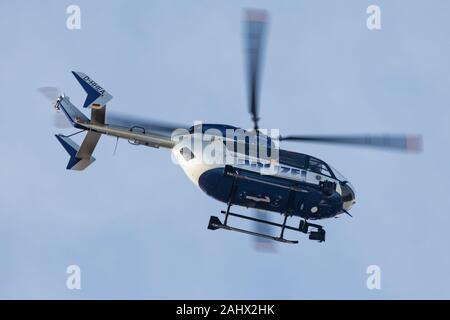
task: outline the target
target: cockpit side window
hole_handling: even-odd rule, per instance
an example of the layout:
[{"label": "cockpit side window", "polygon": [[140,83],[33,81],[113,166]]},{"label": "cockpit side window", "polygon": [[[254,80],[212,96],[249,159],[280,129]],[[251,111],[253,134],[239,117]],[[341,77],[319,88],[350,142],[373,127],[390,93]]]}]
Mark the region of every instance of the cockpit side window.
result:
[{"label": "cockpit side window", "polygon": [[330,177],[332,177],[332,173],[330,172],[328,168],[321,160],[314,158],[311,157],[309,160],[309,170],[311,170],[313,172],[317,173]]},{"label": "cockpit side window", "polygon": [[192,151],[188,148],[186,147],[184,147],[180,149],[180,153],[186,161],[189,161],[195,158],[195,156]]}]

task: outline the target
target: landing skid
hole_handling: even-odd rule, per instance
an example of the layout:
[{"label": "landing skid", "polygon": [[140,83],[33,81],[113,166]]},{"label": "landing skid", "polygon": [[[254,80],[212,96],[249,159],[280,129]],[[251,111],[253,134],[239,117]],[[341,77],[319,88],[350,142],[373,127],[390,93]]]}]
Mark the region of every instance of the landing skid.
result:
[{"label": "landing skid", "polygon": [[[230,166],[225,166],[224,175],[233,176],[233,181],[228,199],[227,211],[221,211],[225,216],[223,224],[217,216],[211,216],[209,221],[208,228],[210,230],[224,229],[225,230],[234,231],[246,234],[274,240],[275,241],[286,243],[297,244],[298,240],[289,240],[283,237],[286,229],[309,234],[309,239],[321,242],[325,242],[325,231],[322,226],[310,223],[305,220],[301,220],[298,227],[293,227],[286,224],[287,220],[290,215],[288,213],[284,213],[284,219],[282,224],[239,214],[230,212],[230,209],[232,204],[232,200],[238,186],[238,181],[242,179],[248,179],[248,177],[241,175]],[[265,224],[281,228],[280,234],[278,237],[271,235],[238,228],[228,225],[228,219],[230,216]],[[293,186],[289,193],[297,191]],[[314,231],[309,231],[310,227],[316,230]]]},{"label": "landing skid", "polygon": [[277,237],[265,234],[252,231],[234,227],[227,225],[223,224],[217,216],[211,216],[209,222],[208,229],[213,230],[221,229],[238,232],[250,235],[264,238],[269,239],[280,242],[293,244],[297,244],[298,242],[299,241],[293,240],[289,240],[281,237]]},{"label": "landing skid", "polygon": [[[300,221],[299,227],[294,227],[286,224],[288,216],[286,214],[283,224],[278,223],[230,212],[229,210],[226,211],[221,211],[221,213],[225,215],[225,220],[223,224],[217,216],[211,216],[209,221],[208,228],[210,230],[224,229],[225,230],[233,231],[250,235],[265,238],[284,243],[294,244],[298,244],[299,241],[295,240],[291,240],[284,238],[284,232],[286,229],[308,234],[310,240],[316,240],[320,242],[325,242],[325,231],[322,226],[310,223],[304,220]],[[244,229],[238,228],[228,225],[228,217],[230,216],[257,222],[281,228],[280,236],[275,236]],[[312,227],[316,231],[309,231]]]}]

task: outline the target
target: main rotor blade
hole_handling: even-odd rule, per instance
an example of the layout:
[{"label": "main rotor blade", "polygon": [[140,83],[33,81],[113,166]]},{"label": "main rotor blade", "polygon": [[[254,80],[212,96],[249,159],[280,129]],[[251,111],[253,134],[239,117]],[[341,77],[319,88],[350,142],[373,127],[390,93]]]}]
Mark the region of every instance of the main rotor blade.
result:
[{"label": "main rotor blade", "polygon": [[183,125],[162,121],[127,115],[111,112],[107,112],[107,124],[120,126],[132,128],[142,128],[154,132],[160,133],[164,135],[169,136],[177,129],[184,129],[188,130],[190,126]]},{"label": "main rotor blade", "polygon": [[[276,242],[270,239],[259,237],[251,237],[254,242],[254,246],[255,250],[262,252],[271,253],[277,253],[277,246]],[[256,232],[264,234],[277,235],[275,234],[280,231],[275,230],[273,226],[256,222],[253,222],[254,228]],[[254,209],[255,217],[264,220],[271,220],[270,213],[260,210]]]},{"label": "main rotor blade", "polygon": [[289,136],[280,137],[280,141],[316,142],[320,143],[341,144],[360,146],[376,147],[381,148],[413,152],[420,152],[422,149],[422,141],[420,136],[400,135],[347,135],[349,136],[339,135],[316,135],[318,136],[310,135],[287,135]]},{"label": "main rotor blade", "polygon": [[244,36],[246,56],[247,72],[248,107],[254,124],[254,129],[258,130],[259,112],[259,94],[261,71],[261,64],[263,55],[266,31],[268,20],[268,13],[263,10],[246,10],[244,13],[244,24],[245,32]]}]

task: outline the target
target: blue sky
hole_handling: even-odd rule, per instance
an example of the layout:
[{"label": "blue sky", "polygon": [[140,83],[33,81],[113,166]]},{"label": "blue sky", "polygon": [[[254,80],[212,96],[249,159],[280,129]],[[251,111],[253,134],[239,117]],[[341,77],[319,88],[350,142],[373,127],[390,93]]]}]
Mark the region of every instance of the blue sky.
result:
[{"label": "blue sky", "polygon": [[[449,256],[450,190],[449,149],[450,53],[448,1],[164,1],[0,1],[0,102],[1,155],[0,166],[0,298],[53,298],[72,299],[145,298],[330,299],[450,298]],[[169,151],[131,146],[122,140],[114,157],[114,138],[103,137],[95,152],[96,162],[84,172],[66,172],[67,155],[52,135],[71,131],[52,127],[52,108],[35,89],[49,84],[61,87],[77,106],[84,100],[84,93],[69,71],[82,70],[114,95],[109,110],[190,124],[197,120],[250,127],[246,101],[241,22],[241,9],[247,7],[266,8],[272,15],[265,61],[261,101],[261,127],[280,128],[282,133],[421,133],[424,140],[424,153],[416,155],[322,145],[284,144],[285,148],[315,155],[339,169],[356,187],[358,202],[352,210],[353,217],[323,221],[327,231],[327,243],[319,244],[300,236],[300,245],[280,245],[276,254],[256,252],[247,236],[205,229],[209,218],[224,207],[195,188],[180,169],[171,162]],[[382,30],[370,32],[366,27],[366,9],[371,3],[381,6]],[[82,14],[82,30],[71,31],[66,28],[66,7],[78,3]],[[73,264],[81,266],[82,290],[66,289],[66,266]],[[382,269],[381,290],[366,289],[366,266],[376,264]]]}]

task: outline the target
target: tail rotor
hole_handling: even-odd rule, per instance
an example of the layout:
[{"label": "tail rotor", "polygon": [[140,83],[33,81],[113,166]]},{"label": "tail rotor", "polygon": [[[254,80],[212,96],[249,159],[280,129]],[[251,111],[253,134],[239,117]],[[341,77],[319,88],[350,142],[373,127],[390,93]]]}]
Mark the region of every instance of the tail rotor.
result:
[{"label": "tail rotor", "polygon": [[48,87],[41,87],[37,89],[42,95],[44,97],[49,101],[50,101],[52,106],[54,107],[55,111],[53,118],[54,127],[62,129],[69,128],[72,126],[66,122],[67,121],[59,106],[59,102],[60,98],[64,97],[64,93],[60,88],[54,87]]}]

